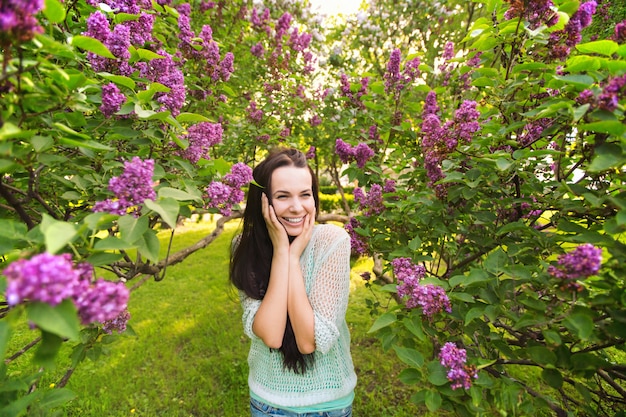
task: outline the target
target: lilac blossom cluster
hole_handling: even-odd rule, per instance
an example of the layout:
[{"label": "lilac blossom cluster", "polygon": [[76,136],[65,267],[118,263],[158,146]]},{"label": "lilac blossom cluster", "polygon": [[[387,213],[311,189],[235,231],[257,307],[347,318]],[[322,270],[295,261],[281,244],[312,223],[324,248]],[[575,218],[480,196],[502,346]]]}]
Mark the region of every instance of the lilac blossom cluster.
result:
[{"label": "lilac blossom cluster", "polygon": [[[101,11],[94,12],[87,18],[87,30],[84,35],[92,37],[100,41],[108,48],[115,58],[106,58],[88,51],[87,55],[93,69],[98,72],[107,72],[128,76],[137,71],[141,77],[150,82],[157,82],[169,88],[168,92],[157,92],[153,98],[162,105],[160,111],[170,111],[174,116],[178,115],[186,99],[186,90],[183,73],[179,67],[183,63],[176,63],[168,53],[162,49],[155,52],[163,58],[152,59],[148,62],[140,61],[133,64],[129,61],[131,57],[129,50],[131,46],[141,48],[144,44],[152,42],[152,32],[155,15],[144,11],[152,8],[151,2],[145,0],[135,1],[108,0],[101,2],[110,6],[114,13],[126,13],[140,15],[136,20],[128,20],[117,23],[112,28],[108,17]],[[106,116],[111,111],[110,107],[105,106],[103,110],[107,111]],[[229,69],[232,64],[231,60],[225,64]],[[102,3],[92,0],[90,4]]]},{"label": "lilac blossom cluster", "polygon": [[156,193],[152,187],[152,178],[154,170],[154,161],[150,159],[144,160],[136,156],[130,161],[124,161],[124,172],[119,176],[111,178],[109,182],[108,189],[115,194],[115,199],[109,199],[102,201],[96,202],[93,208],[93,212],[107,212],[112,214],[125,215],[130,211],[137,216],[145,199],[152,200],[156,200]]},{"label": "lilac blossom cluster", "polygon": [[455,111],[454,118],[442,124],[437,113],[439,109],[434,91],[430,91],[427,95],[422,115],[422,122],[421,126],[422,136],[421,146],[424,153],[424,165],[428,179],[428,184],[434,188],[437,195],[441,198],[446,195],[446,186],[437,182],[445,177],[441,165],[442,161],[457,148],[459,140],[468,144],[480,127],[478,120],[480,113],[476,108],[476,102],[467,100]]},{"label": "lilac blossom cluster", "polygon": [[397,288],[397,293],[400,298],[408,298],[406,302],[407,308],[416,308],[421,307],[423,312],[427,317],[431,318],[435,315],[444,311],[451,312],[451,305],[448,297],[443,288],[435,285],[429,284],[423,285],[419,282],[424,278],[426,272],[424,266],[415,264],[408,258],[397,258],[392,260],[391,264],[398,283]]},{"label": "lilac blossom cluster", "polygon": [[179,152],[180,155],[195,165],[201,158],[209,159],[209,152],[210,148],[222,142],[223,130],[221,123],[201,122],[191,126],[187,130],[187,134],[181,136],[181,139],[186,139],[189,144],[187,148]]},{"label": "lilac blossom cluster", "polygon": [[543,25],[550,27],[555,25],[558,21],[558,15],[555,10],[553,2],[550,0],[529,0],[525,1],[513,0],[508,0],[511,5],[509,9],[504,13],[504,18],[508,20],[518,17],[528,22],[528,26],[533,31]]},{"label": "lilac blossom cluster", "polygon": [[619,104],[619,101],[626,98],[626,74],[621,76],[617,76],[609,79],[609,80],[604,86],[601,93],[597,96],[589,89],[582,91],[579,95],[576,100],[578,104],[589,104],[594,108],[598,108],[609,111],[613,111],[617,109]]},{"label": "lilac blossom cluster", "polygon": [[406,62],[402,71],[401,70],[401,51],[398,49],[394,49],[391,53],[390,58],[387,64],[386,71],[384,75],[385,83],[385,92],[388,94],[397,95],[409,84],[417,79],[421,75],[421,71],[419,69],[420,59],[416,57]]},{"label": "lilac blossom cluster", "polygon": [[517,141],[521,147],[526,147],[531,145],[538,140],[541,136],[544,130],[549,127],[553,124],[553,119],[547,118],[543,118],[533,121],[532,121],[524,126],[521,133],[517,139]]},{"label": "lilac blossom cluster", "polygon": [[358,167],[363,168],[367,162],[369,160],[375,155],[374,151],[365,143],[362,142],[354,147],[344,141],[340,138],[337,138],[335,146],[335,151],[343,163],[349,163],[353,161],[356,161]]},{"label": "lilac blossom cluster", "polygon": [[626,20],[616,24],[615,26],[613,38],[617,43],[621,44],[626,43]]},{"label": "lilac blossom cluster", "polygon": [[227,52],[222,60],[220,54],[219,46],[212,36],[212,28],[208,25],[204,25],[198,35],[191,29],[190,18],[191,9],[187,7],[179,7],[179,16],[178,20],[179,32],[179,48],[184,58],[193,60],[201,63],[205,66],[201,70],[201,75],[206,74],[210,76],[213,81],[223,80],[227,82],[234,71],[234,56],[231,52]]},{"label": "lilac blossom cluster", "polygon": [[353,192],[355,202],[357,203],[362,211],[364,216],[373,216],[382,213],[385,209],[383,198],[383,188],[378,184],[373,184],[370,188],[370,192],[366,193],[359,187],[356,187]]},{"label": "lilac blossom cluster", "polygon": [[351,217],[348,222],[344,225],[344,229],[349,233],[351,244],[351,250],[355,253],[359,255],[367,255],[370,251],[369,245],[365,237],[361,235],[356,230],[362,228],[362,224],[357,218]]},{"label": "lilac blossom cluster", "polygon": [[107,118],[111,117],[114,114],[119,111],[126,100],[126,97],[119,89],[114,83],[109,83],[102,86],[102,93],[100,110],[104,115]]},{"label": "lilac blossom cluster", "polygon": [[55,306],[68,299],[72,300],[76,307],[83,326],[97,322],[102,323],[112,320],[117,320],[116,328],[121,329],[129,318],[130,314],[120,317],[121,313],[126,310],[129,297],[129,291],[123,283],[99,279],[94,282],[93,277],[92,266],[86,263],[74,265],[69,254],[54,255],[47,253],[41,253],[29,259],[21,259],[10,264],[3,272],[7,279],[6,299],[10,306],[28,302],[40,302]]},{"label": "lilac blossom cluster", "polygon": [[579,281],[593,275],[597,274],[600,268],[602,260],[602,250],[596,247],[588,243],[576,247],[573,251],[563,254],[558,257],[557,265],[550,265],[548,269],[548,274],[563,281],[560,286],[564,289],[568,289],[577,291],[581,291],[583,287]]},{"label": "lilac blossom cluster", "polygon": [[207,200],[206,207],[211,208],[218,209],[221,214],[228,217],[232,212],[233,206],[242,202],[245,195],[241,188],[253,180],[252,169],[243,163],[236,163],[231,167],[231,171],[223,177],[223,181],[212,181],[205,190]]},{"label": "lilac blossom cluster", "polygon": [[311,145],[307,151],[305,155],[307,160],[315,159],[316,155],[316,147],[312,145]]},{"label": "lilac blossom cluster", "polygon": [[454,342],[447,342],[441,349],[438,357],[442,366],[448,368],[447,378],[451,383],[451,387],[454,391],[459,388],[469,389],[471,387],[472,379],[477,379],[478,377],[476,368],[474,366],[466,364],[466,350],[462,348],[458,348]]},{"label": "lilac blossom cluster", "polygon": [[369,84],[369,77],[363,77],[360,82],[360,86],[358,91],[354,92],[352,90],[351,84],[346,74],[342,73],[340,77],[340,88],[341,96],[345,97],[349,100],[345,103],[346,107],[352,107],[360,109],[365,109],[365,105],[361,99],[367,92]]},{"label": "lilac blossom cluster", "polygon": [[595,1],[591,0],[581,4],[578,9],[571,17],[563,29],[551,33],[549,38],[550,54],[552,58],[561,60],[566,59],[569,55],[571,48],[580,42],[582,38],[581,31],[592,23],[592,15],[596,12],[597,4]]},{"label": "lilac blossom cluster", "polygon": [[40,25],[35,15],[44,8],[44,0],[7,0],[0,3],[0,44],[15,42],[18,43],[25,42],[33,38],[35,34],[43,32],[43,28]]},{"label": "lilac blossom cluster", "polygon": [[[310,43],[312,39],[312,35],[306,32],[300,32],[298,28],[292,25],[293,18],[290,13],[286,12],[274,23],[273,28],[269,9],[265,8],[261,14],[257,8],[253,8],[250,17],[250,21],[254,30],[260,32],[264,32],[268,37],[268,45],[264,44],[260,41],[251,47],[251,53],[255,56],[259,57],[268,56],[268,64],[274,67],[283,67],[288,65],[289,60],[298,56],[302,57],[303,64],[302,71],[305,75],[313,71],[313,61],[314,55],[309,49]],[[267,45],[269,52],[265,50]]]}]

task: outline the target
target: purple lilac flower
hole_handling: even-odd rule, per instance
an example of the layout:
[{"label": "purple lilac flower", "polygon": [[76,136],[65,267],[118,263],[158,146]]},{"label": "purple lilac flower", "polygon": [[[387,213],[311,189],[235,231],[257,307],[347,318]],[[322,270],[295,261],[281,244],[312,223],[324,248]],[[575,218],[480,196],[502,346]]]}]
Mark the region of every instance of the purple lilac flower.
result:
[{"label": "purple lilac flower", "polygon": [[614,32],[613,38],[617,43],[621,44],[626,43],[626,20],[616,24]]},{"label": "purple lilac flower", "polygon": [[458,347],[453,342],[446,342],[440,351],[439,358],[441,365],[448,368],[447,379],[452,382],[451,387],[454,390],[460,388],[469,389],[471,386],[471,380],[478,378],[476,367],[470,365],[466,365],[466,350]]},{"label": "purple lilac flower", "polygon": [[366,194],[364,194],[362,189],[358,187],[353,191],[355,202],[359,204],[359,208],[363,211],[363,215],[368,217],[382,213],[386,209],[383,202],[382,187],[378,184],[374,184],[370,187],[370,191]]},{"label": "purple lilac flower", "polygon": [[312,127],[315,127],[321,124],[322,122],[322,118],[318,115],[316,114],[311,118],[310,123]]},{"label": "purple lilac flower", "polygon": [[127,326],[127,322],[129,321],[131,317],[128,309],[124,309],[123,311],[118,314],[115,318],[108,320],[104,321],[102,330],[108,334],[112,334],[114,330],[116,333],[122,333],[126,331]]},{"label": "purple lilac flower", "polygon": [[409,258],[395,258],[391,263],[398,283],[397,288],[398,296],[402,298],[408,297],[406,304],[406,308],[416,308],[420,307],[425,315],[430,318],[443,311],[451,312],[451,305],[448,297],[443,288],[431,284],[421,285],[420,282],[425,275],[425,270],[423,266],[413,264]]},{"label": "purple lilac flower", "polygon": [[562,287],[565,289],[572,289],[578,291],[582,291],[582,285],[577,281],[588,277],[597,274],[600,268],[602,260],[602,250],[588,243],[579,246],[569,253],[563,254],[558,257],[557,265],[550,265],[548,269],[548,273],[556,278],[563,280]]},{"label": "purple lilac flower", "polygon": [[115,113],[119,111],[126,100],[126,96],[120,92],[119,88],[113,83],[109,83],[102,86],[102,102],[100,108],[101,111],[107,119]]},{"label": "purple lilac flower", "polygon": [[436,92],[432,90],[427,93],[427,94],[422,114],[425,115],[431,114],[436,115],[439,111],[440,109],[437,100]]},{"label": "purple lilac flower", "polygon": [[55,306],[73,295],[74,289],[78,282],[79,274],[74,268],[69,254],[55,255],[44,253],[33,256],[30,260],[22,259],[13,262],[2,272],[7,278],[6,299],[8,304],[13,306],[25,301],[36,301],[46,303]]},{"label": "purple lilac flower", "polygon": [[74,301],[77,307],[81,322],[85,325],[96,322],[103,323],[109,320],[113,320],[126,309],[129,296],[129,289],[121,282],[113,282],[102,279],[98,279],[95,283],[81,287],[81,291],[74,295]]},{"label": "purple lilac flower", "polygon": [[291,24],[292,16],[287,12],[285,12],[279,19],[276,24],[275,28],[276,34],[276,39],[280,39],[286,33],[289,28]]},{"label": "purple lilac flower", "polygon": [[223,181],[212,181],[205,190],[207,199],[206,208],[217,208],[221,214],[228,217],[232,212],[233,206],[242,202],[246,194],[240,188],[252,181],[252,169],[243,163],[236,163],[231,169],[230,173],[225,175]]},{"label": "purple lilac flower", "polygon": [[312,160],[310,159],[315,159],[316,155],[316,147],[311,145],[306,153],[306,159]]},{"label": "purple lilac flower", "polygon": [[442,54],[442,58],[445,60],[449,60],[453,58],[454,58],[454,43],[450,41],[449,41],[445,44],[444,48],[444,52]]},{"label": "purple lilac flower", "polygon": [[531,122],[525,125],[520,136],[518,137],[517,141],[522,147],[526,147],[532,144],[540,138],[543,131],[547,128],[553,124],[553,120],[549,118],[543,118]]},{"label": "purple lilac flower", "polygon": [[257,125],[261,123],[263,119],[264,113],[262,110],[257,108],[257,103],[254,101],[250,101],[250,103],[246,110],[248,119],[252,121],[253,123]]},{"label": "purple lilac flower", "polygon": [[355,253],[359,255],[365,255],[369,253],[369,246],[367,241],[364,236],[360,235],[356,230],[357,229],[362,228],[362,224],[355,218],[351,217],[349,221],[344,226],[350,237],[351,246],[351,250]]},{"label": "purple lilac flower", "polygon": [[564,59],[569,55],[570,49],[580,42],[582,38],[581,31],[591,24],[593,14],[596,12],[597,4],[594,0],[581,4],[579,8],[572,16],[565,26],[563,30],[556,31],[550,34],[549,44],[551,47],[550,56],[556,59]]},{"label": "purple lilac flower", "polygon": [[626,97],[626,75],[616,77],[612,78],[604,88],[598,99],[598,107],[608,111],[613,111],[618,108],[619,100]]},{"label": "purple lilac flower", "polygon": [[361,142],[354,149],[354,157],[359,168],[363,168],[367,162],[369,160],[375,155],[374,151],[365,143]]},{"label": "purple lilac flower", "polygon": [[43,29],[39,24],[38,19],[34,16],[43,9],[44,4],[44,0],[7,0],[0,3],[0,39],[7,37],[18,42],[25,42],[31,39],[38,33],[42,33]]},{"label": "purple lilac flower", "polygon": [[110,29],[109,22],[106,16],[100,11],[96,11],[89,16],[86,21],[87,25],[87,30],[84,34],[88,36],[92,37],[102,42],[106,42],[110,34]]},{"label": "purple lilac flower", "polygon": [[251,49],[251,53],[255,56],[259,58],[261,58],[265,53],[265,49],[262,43],[263,42],[258,42],[258,43],[252,46]]},{"label": "purple lilac flower", "polygon": [[341,138],[337,138],[335,145],[335,151],[338,156],[343,163],[348,163],[354,156],[354,152],[351,145],[345,142]]},{"label": "purple lilac flower", "polygon": [[387,64],[386,71],[384,75],[385,81],[385,92],[388,94],[394,93],[398,88],[398,83],[400,80],[400,73],[401,51],[398,49],[394,49],[391,53],[389,60]]},{"label": "purple lilac flower", "polygon": [[[119,176],[110,179],[108,189],[115,194],[116,200],[108,199],[104,201],[96,202],[93,208],[93,212],[107,212],[119,215],[125,215],[129,208],[139,206],[147,199],[152,200],[156,200],[156,193],[152,187],[152,179],[154,168],[154,161],[150,159],[143,161],[138,157],[133,157],[131,161],[124,162],[124,172]],[[138,207],[134,213],[138,213]]]},{"label": "purple lilac flower", "polygon": [[182,137],[182,139],[187,139],[190,145],[185,149],[178,153],[195,165],[201,158],[209,159],[209,152],[210,148],[222,142],[223,129],[220,123],[201,122],[191,126],[187,130],[187,134]]},{"label": "purple lilac flower", "polygon": [[170,54],[163,50],[160,50],[156,52],[164,58],[153,59],[149,61],[148,65],[143,66],[140,72],[140,76],[144,77],[151,81],[160,83],[171,89],[169,92],[159,92],[155,94],[154,99],[163,105],[162,110],[170,110],[174,116],[178,115],[185,102],[186,96],[186,88],[184,84],[184,77],[181,70],[178,67]]},{"label": "purple lilac flower", "polygon": [[396,191],[396,182],[395,180],[387,179],[383,187],[383,192],[386,193],[395,193]]},{"label": "purple lilac flower", "polygon": [[552,26],[558,22],[558,16],[553,9],[553,2],[550,0],[530,0],[526,1],[509,1],[512,5],[504,14],[505,19],[509,20],[518,17],[520,17],[528,21],[530,29],[534,30],[543,24],[549,27]]},{"label": "purple lilac flower", "polygon": [[300,52],[304,51],[305,49],[309,47],[312,37],[310,33],[303,32],[299,34],[298,28],[293,28],[291,34],[289,42],[289,46],[295,51]]},{"label": "purple lilac flower", "polygon": [[252,174],[252,170],[249,166],[245,164],[240,162],[233,165],[230,172],[224,176],[224,182],[229,185],[235,188],[240,188],[246,185],[251,182],[253,178]]}]

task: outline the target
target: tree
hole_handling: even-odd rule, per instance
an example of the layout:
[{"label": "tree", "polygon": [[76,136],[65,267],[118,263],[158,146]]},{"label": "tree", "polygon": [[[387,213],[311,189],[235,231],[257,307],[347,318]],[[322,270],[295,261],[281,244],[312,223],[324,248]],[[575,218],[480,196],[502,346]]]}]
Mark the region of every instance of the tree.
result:
[{"label": "tree", "polygon": [[[465,28],[437,32],[438,57],[431,50],[412,50],[401,36],[398,48],[388,51],[383,77],[371,74],[356,125],[375,124],[380,138],[344,137],[337,141],[337,152],[353,164],[344,172],[362,187],[354,191],[360,212],[349,221],[356,250],[383,260],[376,271],[383,288],[403,301],[380,316],[371,329],[410,366],[400,377],[406,383],[422,383],[413,400],[434,411],[444,408],[460,415],[529,414],[548,410],[557,415],[579,412],[588,415],[619,415],[624,406],[624,247],[624,132],[625,65],[624,22],[611,29],[609,39],[582,42],[581,30],[589,25],[597,8],[595,2],[474,2],[472,14],[458,21],[470,22]],[[403,3],[393,12],[383,7],[369,16],[399,13]],[[373,68],[380,68],[378,56],[370,61]],[[366,20],[359,25],[367,29],[374,24]],[[390,44],[384,36],[376,45]],[[429,32],[414,38],[427,40]],[[372,304],[379,311],[381,302]]]}]

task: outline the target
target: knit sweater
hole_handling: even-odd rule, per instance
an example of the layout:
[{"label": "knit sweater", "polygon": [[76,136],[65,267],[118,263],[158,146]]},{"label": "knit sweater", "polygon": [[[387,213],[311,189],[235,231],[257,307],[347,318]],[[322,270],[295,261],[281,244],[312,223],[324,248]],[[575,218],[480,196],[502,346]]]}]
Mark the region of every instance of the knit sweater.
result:
[{"label": "knit sweater", "polygon": [[333,401],[351,394],[356,384],[356,377],[350,353],[350,336],[345,318],[348,302],[350,278],[350,239],[346,231],[336,225],[324,224],[315,226],[309,243],[301,256],[300,260],[306,291],[314,313],[315,342],[316,346],[314,366],[303,374],[297,374],[284,367],[282,355],[279,351],[269,349],[260,338],[253,333],[252,326],[261,301],[250,298],[240,291],[240,298],[242,303],[244,332],[252,340],[248,357],[249,371],[248,383],[252,393],[270,403],[284,407],[301,407]]}]

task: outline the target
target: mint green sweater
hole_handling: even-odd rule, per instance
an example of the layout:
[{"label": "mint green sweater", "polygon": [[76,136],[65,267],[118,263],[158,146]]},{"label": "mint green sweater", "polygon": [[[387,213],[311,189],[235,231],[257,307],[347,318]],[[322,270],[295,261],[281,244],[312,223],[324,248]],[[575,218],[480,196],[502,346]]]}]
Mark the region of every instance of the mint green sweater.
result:
[{"label": "mint green sweater", "polygon": [[350,353],[350,336],[345,318],[348,302],[350,282],[350,239],[346,231],[338,226],[323,223],[314,227],[311,239],[300,259],[307,294],[314,312],[316,349],[314,366],[304,374],[297,374],[283,367],[282,354],[278,351],[269,349],[260,338],[255,335],[252,330],[253,320],[262,301],[249,298],[243,292],[239,292],[243,310],[243,320],[244,332],[252,340],[248,357],[249,371],[248,384],[254,395],[270,403],[283,407],[301,407],[330,402],[350,395],[356,384],[356,377]]}]

